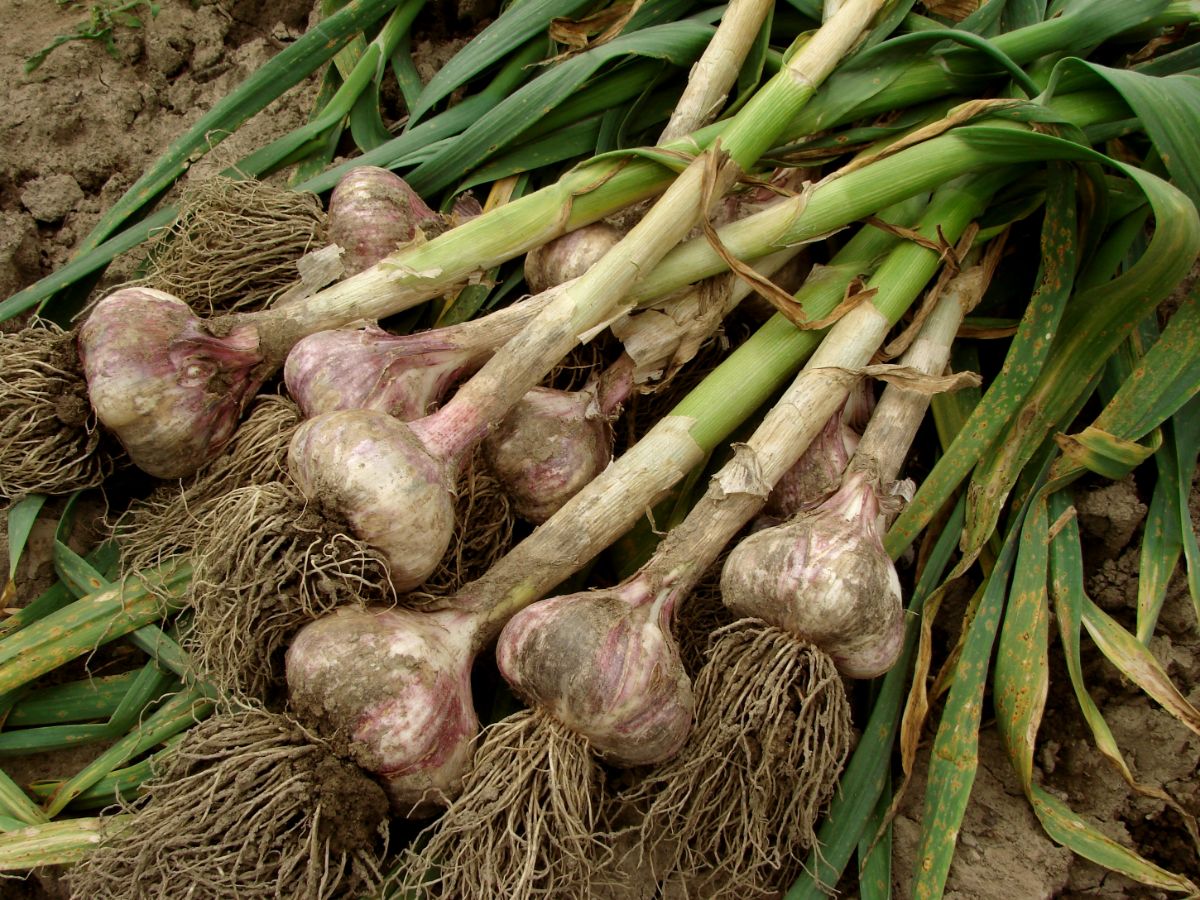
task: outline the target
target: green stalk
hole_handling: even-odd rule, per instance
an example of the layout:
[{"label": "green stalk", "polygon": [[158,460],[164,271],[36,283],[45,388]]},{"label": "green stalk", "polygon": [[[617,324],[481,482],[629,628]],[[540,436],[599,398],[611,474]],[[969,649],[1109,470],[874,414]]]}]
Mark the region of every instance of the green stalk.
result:
[{"label": "green stalk", "polygon": [[[472,273],[496,266],[513,257],[653,193],[663,170],[649,160],[635,160],[613,173],[611,163],[601,160],[582,166],[550,186],[465,223],[424,244],[401,251],[380,264],[296,304],[277,309],[228,317],[229,324],[256,324],[268,359],[282,360],[297,340],[308,334],[359,319],[377,319],[411,307],[466,281]],[[967,172],[1014,160],[1014,150],[995,142],[986,145],[967,140],[974,132],[961,128],[877,160],[856,171],[824,180],[808,195],[721,229],[722,241],[734,255],[750,260],[790,243],[810,240]],[[631,299],[637,303],[726,269],[726,263],[702,238],[671,251],[657,266],[642,265],[643,276],[632,288]],[[1113,116],[1127,116],[1125,104],[1109,91],[1055,97],[1050,108],[1070,121],[1082,125]],[[744,157],[772,141],[761,131],[753,139],[730,136],[733,148]],[[698,179],[694,176],[676,190],[693,210],[698,204]],[[788,89],[775,87],[759,102],[769,104]],[[634,241],[645,241],[645,233],[658,228],[651,222]],[[751,101],[742,112],[753,117],[758,107]],[[999,124],[1020,131],[1027,127],[1014,121]]]},{"label": "green stalk", "polygon": [[[746,171],[775,140],[790,117],[803,106],[869,20],[880,0],[853,0],[798,53],[786,71],[777,76],[741,110],[727,128],[720,165],[710,172],[709,158],[696,159],[623,241],[559,296],[543,315],[542,322],[559,321],[554,339],[541,346],[550,331],[532,324],[523,343],[510,342],[450,401],[468,409],[471,402],[488,415],[501,414],[575,343],[576,337],[604,319],[638,279],[639,273],[650,271],[701,217],[704,197],[722,197],[740,172]],[[411,304],[437,294],[469,272],[499,264],[514,253],[537,247],[571,226],[569,221],[577,209],[587,210],[590,181],[597,173],[586,168],[556,185],[556,193],[540,194],[506,205],[409,252],[403,253],[308,300],[301,311],[271,310],[258,317],[260,335],[272,344],[266,356],[281,359],[299,337],[342,320],[343,310],[353,306],[356,317],[379,318],[384,305],[395,313],[397,282],[414,282],[420,294],[407,293]],[[512,247],[517,234],[523,246]],[[439,286],[430,294],[431,281]]]}]

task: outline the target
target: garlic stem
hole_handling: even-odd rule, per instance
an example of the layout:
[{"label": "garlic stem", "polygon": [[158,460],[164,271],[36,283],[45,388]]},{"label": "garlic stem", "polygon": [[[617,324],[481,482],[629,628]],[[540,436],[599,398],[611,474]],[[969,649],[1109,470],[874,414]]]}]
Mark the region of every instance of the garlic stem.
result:
[{"label": "garlic stem", "polygon": [[659,146],[681,139],[707,123],[716,115],[733,85],[745,59],[772,5],[771,0],[734,0],[728,6],[715,33],[701,57],[692,67],[686,87],[658,141]]},{"label": "garlic stem", "polygon": [[[885,486],[897,479],[932,397],[928,392],[907,388],[900,382],[886,388],[871,417],[851,463],[851,468],[859,468],[869,463],[881,484]],[[971,264],[948,282],[915,341],[903,357],[902,364],[924,374],[940,376],[948,363],[953,340],[963,319],[979,302],[990,281],[991,271],[983,264]]]}]

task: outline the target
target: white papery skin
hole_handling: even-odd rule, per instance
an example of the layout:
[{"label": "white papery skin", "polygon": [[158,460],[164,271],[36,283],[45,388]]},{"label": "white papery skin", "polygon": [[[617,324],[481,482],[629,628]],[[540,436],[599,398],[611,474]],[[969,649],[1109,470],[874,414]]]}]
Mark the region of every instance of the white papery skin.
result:
[{"label": "white papery skin", "polygon": [[426,817],[458,795],[463,775],[469,766],[480,725],[473,706],[470,679],[473,656],[469,615],[457,610],[422,612],[399,609],[346,607],[304,627],[294,639],[285,659],[290,704],[302,718],[334,741],[336,747],[364,769],[378,776],[396,812],[405,817]]},{"label": "white papery skin", "polygon": [[502,674],[518,693],[588,739],[594,750],[612,764],[628,767],[658,763],[676,754],[690,733],[694,712],[693,693],[668,626],[674,602],[672,591],[639,574],[615,588],[554,597],[529,606],[509,621],[497,642],[496,657]]},{"label": "white papery skin", "polygon": [[567,233],[528,253],[524,267],[526,281],[531,293],[539,293],[582,275],[598,260],[621,240],[624,235],[619,229],[602,222],[596,222]]},{"label": "white papery skin", "polygon": [[885,672],[896,662],[903,643],[903,606],[899,579],[879,534],[879,504],[872,479],[863,471],[850,474],[841,489],[817,509],[801,514],[785,524],[751,534],[730,553],[722,570],[721,587],[724,604],[740,616],[760,619],[824,650],[834,661],[841,673],[852,678],[873,678]]},{"label": "white papery skin", "polygon": [[430,452],[407,425],[381,412],[369,410],[343,410],[320,415],[303,423],[292,438],[288,459],[289,470],[308,502],[335,521],[346,521],[355,536],[385,555],[393,585],[398,592],[419,586],[435,570],[451,540],[455,518],[447,466]]}]

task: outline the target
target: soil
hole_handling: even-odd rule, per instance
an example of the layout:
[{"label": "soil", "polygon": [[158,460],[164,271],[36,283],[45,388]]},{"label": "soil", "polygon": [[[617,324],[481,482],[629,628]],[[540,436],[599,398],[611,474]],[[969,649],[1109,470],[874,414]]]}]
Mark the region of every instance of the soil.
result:
[{"label": "soil", "polygon": [[[7,90],[0,112],[0,300],[64,264],[101,215],[166,146],[247,75],[300,34],[312,19],[312,0],[159,0],[160,12],[140,29],[121,29],[115,36],[118,60],[95,41],[73,41],[55,50],[35,73],[23,74],[24,60],[87,17],[87,8],[44,0],[6,0],[0,4],[0,70]],[[1020,791],[992,728],[985,725],[981,739],[981,763],[946,894],[974,900],[1052,897],[1138,898],[1164,896],[1073,856],[1046,838]],[[1160,802],[1134,794],[1092,746],[1064,673],[1055,669],[1040,741],[1036,777],[1101,830],[1168,868],[1200,880],[1196,851],[1178,817]],[[1163,788],[1193,814],[1200,813],[1200,739],[1148,700],[1093,651],[1085,659],[1086,679],[1137,779]],[[1130,622],[1136,599],[1138,546],[1147,497],[1133,480],[1081,489],[1077,505],[1089,552],[1090,592],[1109,613]],[[1200,649],[1195,614],[1184,581],[1177,573],[1152,648],[1177,685],[1193,703],[1200,703]],[[312,77],[286,94],[191,169],[192,178],[214,171],[306,120],[317,84]],[[895,896],[907,898],[924,784],[918,770],[895,824]],[[419,40],[422,74],[427,77],[457,45]],[[140,259],[132,253],[110,266],[103,283],[112,285],[130,276]],[[0,896],[46,896],[33,883],[2,881]],[[26,572],[22,593],[35,594],[50,572]],[[1193,517],[1200,511],[1200,492],[1192,491]]]}]

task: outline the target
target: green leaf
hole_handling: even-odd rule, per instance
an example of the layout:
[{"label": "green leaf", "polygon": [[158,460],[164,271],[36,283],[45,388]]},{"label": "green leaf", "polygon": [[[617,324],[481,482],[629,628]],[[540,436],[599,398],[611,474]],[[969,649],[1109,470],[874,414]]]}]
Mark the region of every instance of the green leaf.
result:
[{"label": "green leaf", "polygon": [[1185,892],[1194,897],[1198,888],[1185,877],[1173,874],[1155,865],[1088,825],[1062,801],[1035,784],[1032,799],[1034,810],[1047,833],[1053,840],[1081,856],[1113,871],[1120,872],[1139,882],[1164,889]]},{"label": "green leaf", "polygon": [[1111,480],[1120,480],[1135,469],[1158,450],[1157,442],[1151,447],[1116,436],[1093,425],[1074,435],[1059,435],[1057,441],[1065,459],[1075,466],[1087,469]]},{"label": "green leaf", "polygon": [[47,499],[46,495],[30,495],[9,506],[7,517],[7,534],[9,558],[9,566],[8,579],[11,586],[16,573],[16,569],[38,515]]},{"label": "green leaf", "polygon": [[1049,357],[1020,411],[1008,428],[998,452],[983,460],[973,475],[965,547],[980,545],[995,525],[1006,494],[1021,469],[1053,429],[1063,426],[1077,411],[1092,390],[1104,363],[1139,323],[1170,292],[1187,273],[1200,248],[1200,218],[1194,205],[1181,192],[1145,171],[1113,163],[1137,182],[1150,200],[1155,216],[1155,230],[1145,252],[1121,275],[1106,284],[1076,292],[1065,311]]},{"label": "green leaf", "polygon": [[1200,551],[1195,530],[1192,526],[1188,498],[1197,466],[1197,458],[1200,453],[1200,399],[1193,398],[1173,419],[1171,432],[1176,438],[1176,461],[1177,471],[1175,480],[1183,551],[1186,559],[1188,584],[1198,621],[1200,621]]},{"label": "green leaf", "polygon": [[196,680],[196,670],[190,658],[178,643],[169,635],[157,626],[150,623],[130,633],[129,641],[145,652],[160,666],[187,681]]},{"label": "green leaf", "polygon": [[[0,769],[0,815],[25,825],[36,825],[48,821],[48,816],[34,804],[15,782],[4,772]],[[0,836],[0,847],[2,847],[4,838]],[[4,855],[0,850],[0,861]]]},{"label": "green leaf", "polygon": [[54,547],[54,560],[55,570],[61,580],[75,596],[80,598],[110,588],[112,583],[101,572],[85,559],[81,557],[60,540],[56,540]]},{"label": "green leaf", "polygon": [[1046,0],[1009,0],[1004,6],[1003,23],[1006,31],[1027,27],[1043,21],[1046,17]]},{"label": "green leaf", "polygon": [[392,136],[383,121],[380,112],[380,99],[378,85],[373,83],[366,87],[356,100],[350,114],[350,126],[353,139],[361,152],[367,152],[385,144]]},{"label": "green leaf", "polygon": [[[889,532],[889,541],[911,542],[988,450],[995,445],[1008,422],[1015,416],[1050,353],[1052,343],[1046,337],[1057,332],[1075,277],[1077,241],[1076,194],[1070,168],[1060,164],[1053,170],[1047,188],[1041,240],[1042,260],[1037,287],[1026,307],[1021,323],[1011,342],[1001,370],[954,439]],[[979,490],[986,491],[997,486],[984,485]],[[888,543],[889,553],[898,546]]]},{"label": "green leaf", "polygon": [[33,755],[84,746],[120,737],[122,732],[115,732],[108,724],[90,723],[27,728],[0,732],[0,757],[9,757]]},{"label": "green leaf", "polygon": [[435,143],[459,134],[497,104],[528,76],[534,63],[542,58],[545,42],[537,40],[528,44],[511,57],[483,91],[467,98],[453,107],[394,138],[377,148],[297,185],[296,189],[320,193],[331,189],[350,168],[362,165],[374,165],[389,168],[412,164],[404,161],[413,154]]},{"label": "green leaf", "polygon": [[132,731],[62,784],[45,805],[46,813],[52,817],[62,811],[75,797],[155,745],[184,730],[206,717],[213,710],[213,699],[205,688],[193,686],[173,696]]},{"label": "green leaf", "polygon": [[1001,741],[1014,765],[1023,788],[1028,791],[1033,782],[1033,758],[1037,735],[1048,692],[1049,676],[1047,655],[1049,627],[1049,608],[1047,584],[1049,561],[1048,533],[1050,524],[1045,496],[1039,492],[1030,505],[1020,534],[1019,547],[993,671],[993,700]]},{"label": "green leaf", "polygon": [[[139,789],[144,782],[154,775],[156,766],[172,753],[180,737],[171,737],[164,741],[164,747],[136,763],[114,770],[91,786],[79,792],[66,808],[71,811],[102,809],[111,806],[118,798],[131,800],[135,798]],[[62,780],[49,780],[32,783],[28,788],[38,798],[48,798],[61,788]]]},{"label": "green leaf", "polygon": [[978,734],[989,662],[1018,548],[1020,530],[1028,508],[1027,504],[1018,513],[986,582],[980,602],[967,628],[951,686],[930,757],[927,789],[922,817],[922,833],[917,849],[913,893],[916,898],[941,898],[978,764]]},{"label": "green leaf", "polygon": [[435,75],[417,98],[411,109],[409,124],[415,124],[435,105],[472,78],[498,62],[507,54],[535,36],[546,34],[551,21],[556,18],[572,16],[588,7],[590,0],[525,0],[511,6],[451,58]]},{"label": "green leaf", "polygon": [[1165,671],[1149,649],[1085,596],[1082,609],[1082,623],[1101,651],[1119,670],[1179,721],[1200,736],[1200,711],[1190,703],[1174,685]]},{"label": "green leaf", "polygon": [[176,211],[172,206],[157,211],[141,221],[127,227],[117,235],[90,251],[77,253],[71,261],[35,283],[0,302],[0,321],[5,321],[23,313],[40,304],[45,316],[61,324],[68,324],[69,314],[60,316],[59,305],[47,309],[49,298],[101,270],[115,257],[136,247],[147,240],[152,233],[171,224],[176,219]]},{"label": "green leaf", "polygon": [[859,844],[859,891],[861,900],[890,900],[892,884],[893,837],[890,810],[891,780],[889,776],[874,810],[866,822],[863,836]]},{"label": "green leaf", "polygon": [[75,658],[93,652],[97,646],[157,620],[179,605],[190,574],[190,566],[185,563],[173,563],[164,571],[143,573],[126,581],[85,597],[0,640],[0,694],[13,690]]},{"label": "green leaf", "polygon": [[[47,590],[34,601],[5,618],[0,619],[0,640],[73,602],[76,598],[68,586],[60,581]],[[88,555],[87,559],[94,565],[107,570],[115,566],[117,555],[116,547],[111,543],[106,543]]]},{"label": "green leaf", "polygon": [[1196,124],[1200,119],[1200,76],[1182,74],[1165,77],[1156,77],[1125,69],[1118,69],[1075,60],[1072,64],[1085,67],[1116,89],[1134,111],[1158,152],[1172,179],[1196,204],[1200,206],[1200,156],[1196,143]]},{"label": "green leaf", "polygon": [[514,140],[533,125],[574,95],[603,65],[628,55],[663,59],[677,66],[688,66],[700,55],[713,33],[711,28],[688,19],[628,34],[565,61],[513,93],[472,124],[455,143],[432,159],[428,159],[405,177],[418,193],[433,194],[451,185],[465,173]]},{"label": "green leaf", "polygon": [[1180,492],[1175,443],[1172,434],[1168,434],[1155,458],[1158,477],[1144,523],[1138,571],[1137,636],[1142,643],[1148,645],[1157,625],[1158,619],[1167,594],[1168,586],[1182,552],[1181,517],[1179,502]]},{"label": "green leaf", "polygon": [[42,687],[22,698],[8,715],[4,725],[9,728],[25,728],[34,726],[109,719],[138,673],[131,671],[116,675],[92,677],[79,681]]},{"label": "green leaf", "polygon": [[[1074,516],[1065,516],[1071,509],[1067,492],[1058,492],[1050,498],[1050,513],[1064,525],[1053,540],[1051,550],[1052,594],[1069,676],[1085,719],[1090,729],[1097,748],[1114,766],[1133,789],[1172,808],[1195,833],[1195,819],[1186,811],[1162,788],[1156,785],[1144,785],[1137,782],[1100,711],[1088,693],[1083,681],[1079,636],[1085,600],[1082,555],[1078,528]],[[1087,856],[1088,846],[1076,848],[1067,842],[1068,847]],[[1132,866],[1142,870],[1144,861],[1137,859]],[[1132,876],[1147,881],[1146,872]],[[1159,873],[1156,869],[1151,872],[1151,884]],[[1067,831],[1071,839],[1076,839],[1076,831]]]},{"label": "green leaf", "polygon": [[[976,50],[960,48],[916,54],[902,47],[893,49],[885,42],[855,57],[853,64],[837,70],[797,120],[796,133],[814,133],[857,118],[905,107],[949,93],[978,94],[985,84],[994,82],[1004,73],[986,62]],[[1145,23],[1167,6],[1167,0],[1148,0],[1134,5],[1125,0],[1089,0],[1067,14],[993,37],[992,46],[1019,65],[1026,65],[1042,55],[1082,52],[1121,32]]]},{"label": "green leaf", "polygon": [[94,818],[79,818],[47,823],[0,835],[0,871],[25,872],[34,868],[53,865],[68,865],[79,861],[92,852],[101,839],[101,835],[129,825],[134,816],[123,814]]}]

